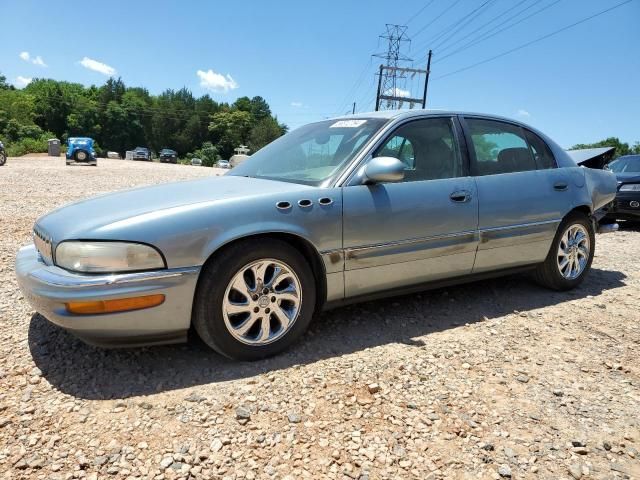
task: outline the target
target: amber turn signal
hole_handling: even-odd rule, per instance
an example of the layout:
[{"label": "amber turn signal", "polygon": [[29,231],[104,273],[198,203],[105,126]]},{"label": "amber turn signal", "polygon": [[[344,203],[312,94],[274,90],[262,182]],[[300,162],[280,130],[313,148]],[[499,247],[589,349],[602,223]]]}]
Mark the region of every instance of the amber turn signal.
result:
[{"label": "amber turn signal", "polygon": [[127,298],[96,301],[81,301],[64,303],[67,311],[73,314],[82,315],[101,314],[136,310],[154,307],[162,304],[165,299],[165,295],[161,294]]}]

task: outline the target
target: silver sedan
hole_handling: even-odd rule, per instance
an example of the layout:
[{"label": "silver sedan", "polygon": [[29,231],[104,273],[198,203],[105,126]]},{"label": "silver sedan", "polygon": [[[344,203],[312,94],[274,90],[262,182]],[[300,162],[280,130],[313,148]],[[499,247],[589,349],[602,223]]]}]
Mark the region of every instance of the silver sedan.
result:
[{"label": "silver sedan", "polygon": [[210,347],[234,359],[257,359],[280,352],[302,335],[316,311],[349,302],[526,270],[531,271],[542,285],[555,289],[570,289],[584,281],[594,256],[596,221],[603,207],[614,199],[617,186],[613,173],[579,167],[549,137],[521,123],[494,116],[454,112],[398,111],[363,114],[314,123],[290,132],[258,152],[222,177],[141,188],[93,198],[58,209],[39,219],[34,227],[34,244],[22,248],[17,255],[17,277],[26,297],[41,314],[88,342],[105,346],[144,345],[184,341],[191,326]]}]

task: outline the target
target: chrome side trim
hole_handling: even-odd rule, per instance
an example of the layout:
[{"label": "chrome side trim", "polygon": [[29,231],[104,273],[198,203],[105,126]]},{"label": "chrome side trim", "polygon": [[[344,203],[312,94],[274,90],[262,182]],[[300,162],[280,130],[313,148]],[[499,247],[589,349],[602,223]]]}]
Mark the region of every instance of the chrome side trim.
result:
[{"label": "chrome side trim", "polygon": [[504,226],[481,229],[480,230],[481,233],[495,231],[512,229],[526,227],[559,223],[563,220],[561,219],[555,219],[553,220],[527,223],[523,224],[515,224]]},{"label": "chrome side trim", "polygon": [[338,272],[342,272],[344,268],[344,249],[335,249],[319,252],[321,257],[327,274]]},{"label": "chrome side trim", "polygon": [[378,244],[374,244],[358,247],[354,247],[346,248],[347,255],[352,252],[374,249],[378,248],[393,247],[393,246],[420,243],[427,241],[471,235],[474,235],[478,232],[472,231],[465,231],[456,233],[439,235],[430,237],[423,237]]},{"label": "chrome side trim", "polygon": [[349,270],[373,267],[384,265],[409,262],[469,252],[474,252],[478,243],[478,234],[475,230],[422,238],[410,239],[382,244],[370,245],[345,249],[345,269]]},{"label": "chrome side trim", "polygon": [[511,225],[480,230],[480,234],[478,250],[483,250],[508,247],[518,244],[524,244],[547,240],[550,241],[555,235],[561,219],[546,221],[525,224]]}]

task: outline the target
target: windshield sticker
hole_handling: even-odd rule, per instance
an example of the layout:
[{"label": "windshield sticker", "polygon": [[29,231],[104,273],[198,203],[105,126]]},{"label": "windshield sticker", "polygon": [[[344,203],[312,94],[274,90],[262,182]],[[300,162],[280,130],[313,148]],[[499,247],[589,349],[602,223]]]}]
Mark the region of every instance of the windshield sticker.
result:
[{"label": "windshield sticker", "polygon": [[366,123],[366,120],[341,120],[334,123],[329,127],[332,128],[356,128],[361,126]]}]

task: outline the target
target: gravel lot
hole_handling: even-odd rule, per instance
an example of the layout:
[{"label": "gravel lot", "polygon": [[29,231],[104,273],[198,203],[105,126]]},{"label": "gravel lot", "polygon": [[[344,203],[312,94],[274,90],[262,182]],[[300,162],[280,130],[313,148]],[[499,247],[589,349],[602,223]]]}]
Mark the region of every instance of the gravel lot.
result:
[{"label": "gravel lot", "polygon": [[592,273],[580,289],[566,293],[549,292],[518,276],[353,306],[321,314],[301,342],[283,356],[256,363],[232,363],[207,350],[196,338],[187,345],[146,349],[107,351],[86,346],[35,313],[22,297],[14,278],[14,254],[28,240],[35,219],[56,206],[88,196],[129,187],[220,174],[209,168],[101,160],[98,167],[65,167],[63,158],[10,159],[0,171],[0,478],[157,478],[293,479],[302,478],[374,479],[507,478],[640,478],[640,229],[625,226],[618,234],[599,236]]}]

